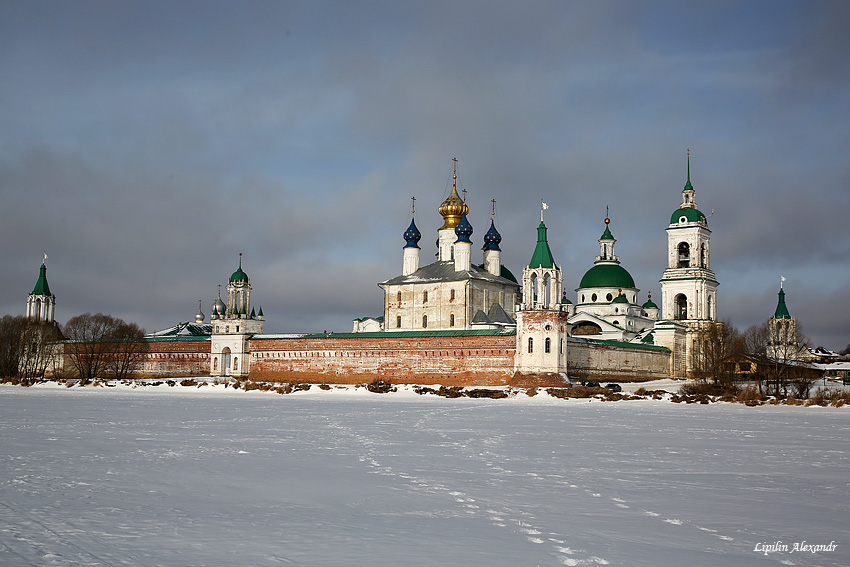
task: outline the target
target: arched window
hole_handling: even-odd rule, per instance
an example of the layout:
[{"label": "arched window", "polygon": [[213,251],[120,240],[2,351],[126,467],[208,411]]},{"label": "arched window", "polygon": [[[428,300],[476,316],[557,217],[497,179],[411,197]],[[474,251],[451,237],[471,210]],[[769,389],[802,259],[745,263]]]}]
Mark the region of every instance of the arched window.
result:
[{"label": "arched window", "polygon": [[533,338],[529,337],[528,340],[528,353],[532,353],[533,351]]},{"label": "arched window", "polygon": [[423,315],[422,322],[422,326],[423,328],[427,328],[427,315]]},{"label": "arched window", "polygon": [[545,340],[544,345],[544,352],[546,353],[550,353],[551,351],[551,340],[548,336]]},{"label": "arched window", "polygon": [[685,268],[690,267],[690,256],[689,243],[683,242],[678,245],[678,261],[677,268]]},{"label": "arched window", "polygon": [[401,316],[397,316],[396,320],[397,326],[398,329],[399,327],[400,329],[402,320]]},{"label": "arched window", "polygon": [[234,357],[233,360],[233,370],[234,372],[238,371],[238,357]]},{"label": "arched window", "polygon": [[399,302],[399,304],[402,300],[402,293],[403,292],[399,291],[397,293],[397,302]]},{"label": "arched window", "polygon": [[423,303],[429,302],[428,301],[428,293],[429,292],[425,291],[423,293]]},{"label": "arched window", "polygon": [[213,362],[213,369],[214,371],[218,369],[218,358],[216,357],[214,357]]},{"label": "arched window", "polygon": [[563,355],[564,340],[565,339],[561,338],[559,344],[559,353]]},{"label": "arched window", "polygon": [[687,297],[683,294],[678,294],[675,299],[675,303],[674,320],[685,320],[688,318],[687,307]]},{"label": "arched window", "polygon": [[551,279],[550,274],[547,273],[544,277],[543,282],[542,297],[542,301],[547,308],[551,302]]},{"label": "arched window", "polygon": [[538,300],[538,280],[537,275],[535,272],[531,277],[531,282],[532,300],[535,304]]},{"label": "arched window", "polygon": [[713,320],[712,311],[712,298],[710,295],[707,299],[707,318],[711,320]]},{"label": "arched window", "polygon": [[450,327],[454,327],[455,325],[455,316],[454,314],[450,314]]},{"label": "arched window", "polygon": [[451,289],[450,292],[450,300],[452,300],[452,302],[455,298],[455,289]]}]

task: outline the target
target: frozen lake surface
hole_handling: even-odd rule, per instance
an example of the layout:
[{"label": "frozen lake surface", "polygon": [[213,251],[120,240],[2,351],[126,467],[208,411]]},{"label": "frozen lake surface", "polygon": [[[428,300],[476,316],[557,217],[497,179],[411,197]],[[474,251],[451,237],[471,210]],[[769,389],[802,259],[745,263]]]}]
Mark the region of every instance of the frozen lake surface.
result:
[{"label": "frozen lake surface", "polygon": [[[660,401],[610,402],[519,397],[509,400],[446,399],[409,393],[379,394],[312,391],[291,395],[184,388],[78,388],[2,386],[0,396],[0,566],[128,566],[506,566],[604,565],[649,566],[850,565],[850,440],[850,410],[842,408],[748,407],[733,404],[683,405]],[[834,551],[792,552],[794,543],[836,545]],[[779,541],[789,549],[766,554],[753,549]]]}]

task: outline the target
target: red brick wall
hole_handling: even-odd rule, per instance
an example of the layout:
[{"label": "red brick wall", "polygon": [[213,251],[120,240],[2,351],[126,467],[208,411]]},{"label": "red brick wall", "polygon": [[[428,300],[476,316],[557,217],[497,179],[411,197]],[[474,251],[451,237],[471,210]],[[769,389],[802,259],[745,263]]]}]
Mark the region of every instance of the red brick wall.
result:
[{"label": "red brick wall", "polygon": [[361,383],[381,379],[397,383],[442,384],[447,386],[494,385],[508,384],[512,376],[516,336],[416,337],[394,337],[390,332],[383,338],[302,338],[250,339],[250,376],[253,380],[324,383]]},{"label": "red brick wall", "polygon": [[174,340],[176,341],[156,341],[148,342],[148,351],[136,375],[142,377],[166,377],[197,376],[210,375],[210,340],[186,341]]}]

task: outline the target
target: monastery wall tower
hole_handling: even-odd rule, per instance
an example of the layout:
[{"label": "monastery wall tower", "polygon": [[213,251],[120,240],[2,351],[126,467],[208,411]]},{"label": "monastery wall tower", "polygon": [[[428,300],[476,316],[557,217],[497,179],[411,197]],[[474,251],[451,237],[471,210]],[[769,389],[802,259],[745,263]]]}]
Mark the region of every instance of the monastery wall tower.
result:
[{"label": "monastery wall tower", "polygon": [[562,270],[555,262],[548,243],[547,228],[543,221],[543,213],[541,210],[541,221],[537,228],[538,236],[536,246],[529,264],[523,268],[523,291],[522,308],[517,313],[517,338],[514,371],[519,374],[553,374],[568,373],[568,348],[567,341],[570,329],[568,322],[570,311],[568,304],[561,303],[562,277]]},{"label": "monastery wall tower", "polygon": [[239,267],[230,277],[227,287],[227,303],[223,304],[220,298],[214,303],[212,316],[211,357],[210,372],[211,376],[247,377],[249,372],[249,339],[255,334],[262,333],[264,316],[261,307],[258,314],[250,305],[251,286],[249,277],[242,269],[241,253]]},{"label": "monastery wall tower", "polygon": [[44,260],[40,268],[39,276],[32,292],[28,295],[26,312],[26,316],[28,320],[42,323],[46,323],[55,325],[55,306],[56,298],[50,291],[46,275],[46,267],[45,262],[48,256],[44,253]]}]

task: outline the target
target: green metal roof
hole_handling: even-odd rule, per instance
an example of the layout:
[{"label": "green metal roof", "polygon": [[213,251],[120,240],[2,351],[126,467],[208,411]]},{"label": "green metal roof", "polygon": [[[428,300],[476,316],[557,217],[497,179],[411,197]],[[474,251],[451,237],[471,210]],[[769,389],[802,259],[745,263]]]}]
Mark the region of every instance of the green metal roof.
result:
[{"label": "green metal roof", "polygon": [[785,303],[785,294],[784,290],[780,287],[778,303],[775,311],[774,318],[779,319],[792,319]]},{"label": "green metal roof", "polygon": [[537,228],[538,234],[538,240],[531,260],[528,267],[533,268],[541,267],[544,268],[554,268],[555,264],[553,256],[547,240],[547,226],[541,221]]},{"label": "green metal roof", "polygon": [[599,240],[615,240],[611,233],[608,225],[606,223],[605,229],[602,235]]},{"label": "green metal roof", "polygon": [[678,224],[681,217],[684,216],[688,222],[701,222],[707,226],[707,221],[705,215],[700,211],[694,207],[687,207],[683,208],[680,208],[672,213],[670,224]]},{"label": "green metal roof", "polygon": [[596,287],[613,288],[626,288],[633,289],[636,287],[633,279],[627,270],[617,264],[597,264],[585,273],[581,280],[579,288],[592,288]]},{"label": "green metal roof", "polygon": [[612,302],[613,303],[624,303],[628,304],[629,302],[627,298],[626,298],[624,294],[620,293]]},{"label": "green metal roof", "polygon": [[365,339],[386,338],[384,339],[401,338],[455,337],[472,336],[508,336],[516,334],[516,329],[510,329],[506,330],[500,329],[474,329],[470,330],[445,330],[423,331],[403,331],[395,332],[391,331],[375,332],[349,333],[315,333],[300,335],[296,338],[305,338],[309,339],[320,338]]},{"label": "green metal roof", "polygon": [[40,268],[40,273],[38,279],[32,292],[32,295],[44,295],[48,296],[51,295],[49,287],[46,276],[46,267],[43,262]]},{"label": "green metal roof", "polygon": [[642,306],[643,309],[658,309],[658,306],[650,299],[648,299]]}]

